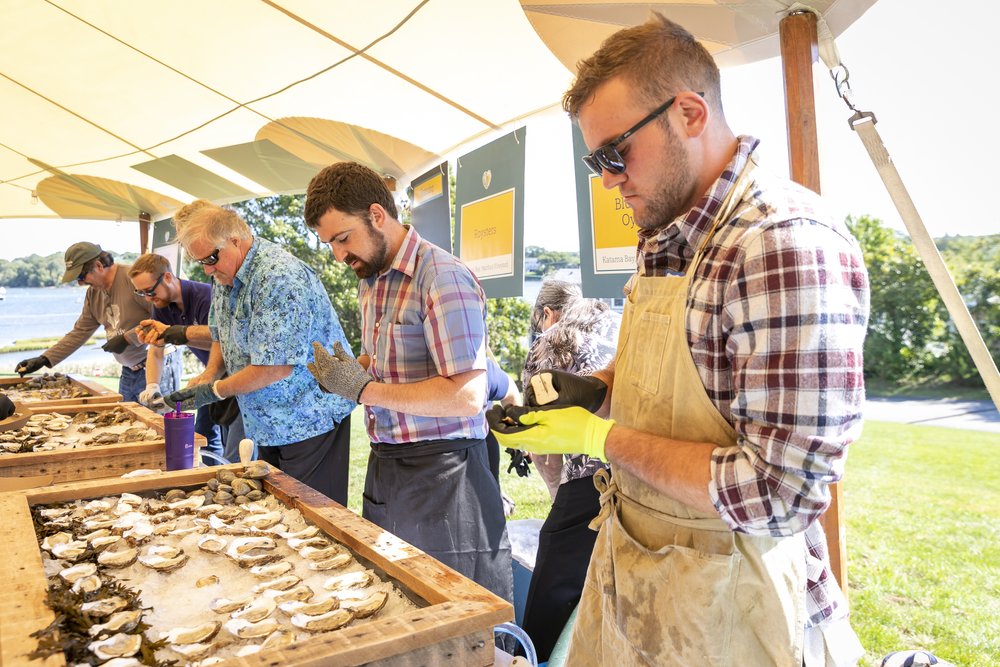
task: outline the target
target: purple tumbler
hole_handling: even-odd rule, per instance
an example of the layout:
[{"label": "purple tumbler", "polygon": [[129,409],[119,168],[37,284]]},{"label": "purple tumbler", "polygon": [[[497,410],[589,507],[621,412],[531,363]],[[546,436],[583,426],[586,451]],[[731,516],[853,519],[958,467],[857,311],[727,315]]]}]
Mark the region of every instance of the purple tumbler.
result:
[{"label": "purple tumbler", "polygon": [[166,458],[166,470],[192,469],[194,460],[194,428],[195,414],[183,412],[169,412],[164,415],[164,427]]}]

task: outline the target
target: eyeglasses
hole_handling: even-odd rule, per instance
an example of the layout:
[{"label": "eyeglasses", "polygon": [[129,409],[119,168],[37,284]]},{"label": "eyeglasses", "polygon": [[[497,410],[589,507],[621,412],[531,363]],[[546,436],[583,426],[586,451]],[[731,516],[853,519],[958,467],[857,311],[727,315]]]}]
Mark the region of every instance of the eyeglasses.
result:
[{"label": "eyeglasses", "polygon": [[[617,175],[624,173],[626,168],[624,159],[618,150],[619,145],[647,124],[666,111],[676,101],[676,95],[665,102],[629,129],[610,142],[597,148],[591,153],[582,157],[583,162],[598,176],[602,176],[604,171]],[[704,93],[699,91],[698,96],[704,97]]]},{"label": "eyeglasses", "polygon": [[165,273],[159,276],[151,288],[143,290],[141,289],[135,289],[133,290],[136,295],[144,297],[151,297],[155,295],[155,291],[161,283],[164,277]]},{"label": "eyeglasses", "polygon": [[81,283],[85,282],[86,277],[96,266],[95,262],[88,265],[85,265],[76,280],[77,283]]},{"label": "eyeglasses", "polygon": [[216,247],[212,253],[205,257],[200,259],[194,259],[195,262],[204,266],[212,266],[216,264],[219,260],[219,256],[221,247]]}]

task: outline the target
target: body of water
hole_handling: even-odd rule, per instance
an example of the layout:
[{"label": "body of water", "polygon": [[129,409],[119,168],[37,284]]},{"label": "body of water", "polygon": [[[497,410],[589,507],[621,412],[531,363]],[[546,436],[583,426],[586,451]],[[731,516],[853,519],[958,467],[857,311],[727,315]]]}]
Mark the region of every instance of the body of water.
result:
[{"label": "body of water", "polygon": [[[87,287],[64,287],[24,288],[7,287],[4,301],[0,301],[0,346],[9,345],[18,340],[60,336],[70,331],[81,313]],[[96,345],[83,347],[68,358],[61,366],[82,363],[105,363],[112,359]],[[11,373],[19,361],[34,354],[29,351],[0,354],[0,373]]]}]

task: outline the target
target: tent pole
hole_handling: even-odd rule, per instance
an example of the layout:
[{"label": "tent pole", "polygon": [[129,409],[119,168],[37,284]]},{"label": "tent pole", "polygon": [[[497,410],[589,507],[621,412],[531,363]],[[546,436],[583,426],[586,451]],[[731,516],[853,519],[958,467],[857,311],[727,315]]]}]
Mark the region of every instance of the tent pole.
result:
[{"label": "tent pole", "polygon": [[150,218],[150,214],[144,211],[139,213],[140,250],[140,254],[146,253],[149,246]]},{"label": "tent pole", "polygon": [[[812,70],[818,55],[817,18],[811,11],[792,12],[782,19],[779,25],[780,46],[784,81],[789,153],[790,175],[794,181],[816,192],[820,193],[820,177],[817,128]],[[848,592],[846,538],[841,514],[842,504],[842,491],[839,483],[831,486],[831,504],[821,519],[828,545],[831,568],[845,596]]]}]

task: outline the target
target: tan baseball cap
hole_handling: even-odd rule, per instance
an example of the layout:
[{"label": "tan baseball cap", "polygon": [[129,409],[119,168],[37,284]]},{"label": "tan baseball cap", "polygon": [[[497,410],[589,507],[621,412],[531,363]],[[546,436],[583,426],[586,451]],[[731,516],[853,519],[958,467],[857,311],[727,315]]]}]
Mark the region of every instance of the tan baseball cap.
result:
[{"label": "tan baseball cap", "polygon": [[63,283],[73,282],[78,278],[85,264],[90,261],[98,257],[102,252],[101,246],[88,242],[78,242],[69,247],[65,252],[64,257],[66,270],[62,279]]}]

